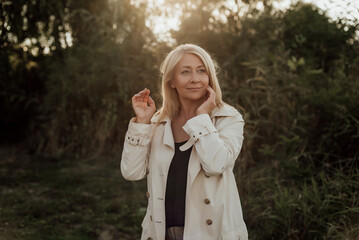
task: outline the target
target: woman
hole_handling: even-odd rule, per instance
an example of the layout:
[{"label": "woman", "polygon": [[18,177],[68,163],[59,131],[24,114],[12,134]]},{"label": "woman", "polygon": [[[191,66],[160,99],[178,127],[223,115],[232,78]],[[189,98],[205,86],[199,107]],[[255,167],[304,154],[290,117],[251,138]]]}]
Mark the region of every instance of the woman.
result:
[{"label": "woman", "polygon": [[156,114],[155,102],[150,96],[150,90],[145,89],[132,97],[132,104],[136,116],[130,120],[122,154],[121,171],[126,180],[139,180],[147,176],[148,196],[148,208],[142,224],[143,231],[141,239],[166,240],[178,239],[191,240],[239,240],[248,239],[246,226],[243,219],[240,201],[233,172],[233,166],[242,146],[244,121],[239,112],[222,101],[220,89],[216,74],[216,66],[207,52],[198,46],[191,44],[185,44],[177,47],[168,54],[161,67],[163,106]]}]

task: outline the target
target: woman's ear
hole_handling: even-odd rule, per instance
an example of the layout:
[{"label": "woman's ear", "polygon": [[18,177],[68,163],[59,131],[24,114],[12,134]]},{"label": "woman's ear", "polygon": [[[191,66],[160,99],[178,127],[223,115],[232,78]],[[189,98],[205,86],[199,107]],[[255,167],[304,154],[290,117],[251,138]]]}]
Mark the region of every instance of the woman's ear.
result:
[{"label": "woman's ear", "polygon": [[169,83],[171,88],[175,88],[174,81],[172,79]]}]

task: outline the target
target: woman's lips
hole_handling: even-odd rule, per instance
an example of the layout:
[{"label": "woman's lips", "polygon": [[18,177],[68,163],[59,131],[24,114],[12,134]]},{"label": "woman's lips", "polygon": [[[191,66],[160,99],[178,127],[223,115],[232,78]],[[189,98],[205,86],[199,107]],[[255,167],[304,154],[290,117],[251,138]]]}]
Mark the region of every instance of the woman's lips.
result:
[{"label": "woman's lips", "polygon": [[196,88],[188,88],[186,89],[193,90],[200,90],[202,88],[200,87]]}]

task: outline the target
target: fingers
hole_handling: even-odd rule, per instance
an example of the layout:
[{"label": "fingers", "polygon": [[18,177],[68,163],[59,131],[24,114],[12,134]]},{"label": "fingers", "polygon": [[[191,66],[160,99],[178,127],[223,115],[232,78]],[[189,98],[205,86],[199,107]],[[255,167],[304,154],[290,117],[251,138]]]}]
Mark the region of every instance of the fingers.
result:
[{"label": "fingers", "polygon": [[208,85],[207,89],[209,92],[215,94],[214,90],[209,86]]},{"label": "fingers", "polygon": [[208,85],[207,90],[209,94],[209,96],[207,97],[211,97],[215,98],[216,94],[214,90],[209,86]]},{"label": "fingers", "polygon": [[145,90],[142,91],[144,91],[143,96],[143,101],[147,103],[149,99],[150,89],[149,91],[146,87]]},{"label": "fingers", "polygon": [[149,104],[151,107],[155,107],[155,103],[151,97],[149,95]]},{"label": "fingers", "polygon": [[149,98],[150,90],[146,88],[145,89],[136,94],[132,97],[132,102],[146,102],[147,104],[148,100],[148,96]]}]

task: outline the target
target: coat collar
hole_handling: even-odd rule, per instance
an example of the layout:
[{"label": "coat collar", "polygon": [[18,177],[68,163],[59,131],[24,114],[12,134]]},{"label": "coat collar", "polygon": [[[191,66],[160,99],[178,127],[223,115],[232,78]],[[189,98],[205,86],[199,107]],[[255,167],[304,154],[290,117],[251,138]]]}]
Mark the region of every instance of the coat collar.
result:
[{"label": "coat collar", "polygon": [[[151,122],[153,123],[160,124],[164,124],[164,128],[163,143],[174,149],[174,141],[171,124],[171,119],[168,117],[161,121],[159,121],[159,114],[161,112],[158,112],[152,117]],[[220,107],[215,107],[212,111],[210,115],[211,119],[216,118],[214,117],[234,116],[237,114],[237,110],[233,107],[229,105],[224,103],[224,105]]]},{"label": "coat collar", "polygon": [[218,117],[235,116],[238,112],[235,108],[225,103],[224,102],[223,106],[219,107],[218,106],[213,109],[210,116],[211,118]]},{"label": "coat collar", "polygon": [[[225,103],[224,102],[223,106],[218,107],[218,106],[213,109],[210,115],[211,119],[215,117],[234,116],[237,114],[237,110],[233,107]],[[159,114],[160,116],[159,111],[155,113],[151,120],[152,123],[165,123],[170,122],[170,118],[168,117],[167,117],[161,121],[159,121]]]}]

